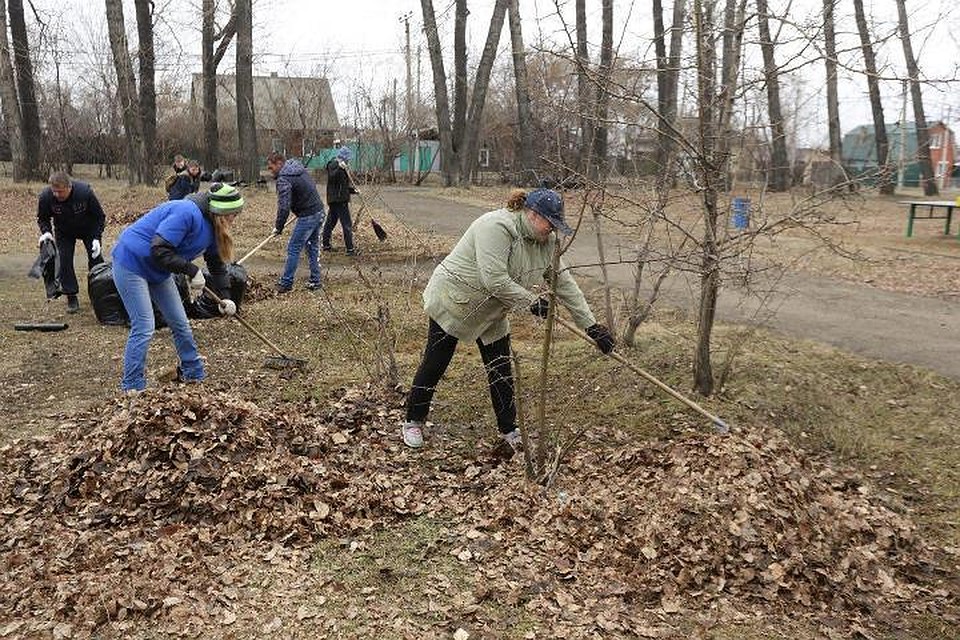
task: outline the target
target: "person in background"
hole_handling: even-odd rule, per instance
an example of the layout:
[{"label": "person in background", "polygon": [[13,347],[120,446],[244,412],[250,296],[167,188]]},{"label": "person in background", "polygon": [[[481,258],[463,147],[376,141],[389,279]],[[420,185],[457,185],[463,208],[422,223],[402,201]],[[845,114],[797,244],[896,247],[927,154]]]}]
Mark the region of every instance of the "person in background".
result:
[{"label": "person in background", "polygon": [[192,193],[198,192],[200,184],[201,168],[199,161],[191,159],[186,162],[186,166],[185,170],[175,175],[175,179],[168,190],[168,200],[175,200],[182,199]]},{"label": "person in background", "polygon": [[321,248],[326,251],[332,251],[331,240],[331,233],[339,220],[341,226],[347,256],[354,256],[358,254],[353,241],[352,221],[350,216],[349,205],[351,194],[359,194],[352,183],[348,169],[348,165],[352,158],[352,150],[346,146],[341,146],[335,158],[330,160],[326,165],[327,179],[326,191],[329,214],[323,226],[321,240]]},{"label": "person in background", "polygon": [[73,180],[66,172],[56,171],[49,176],[49,184],[39,195],[37,218],[40,236],[37,244],[42,245],[45,239],[54,239],[59,256],[59,273],[60,291],[67,296],[67,313],[79,312],[79,286],[74,265],[75,244],[79,240],[83,243],[88,259],[88,270],[102,262],[102,236],[105,225],[105,214],[91,186],[84,182]]},{"label": "person in background", "polygon": [[[539,317],[546,317],[550,298],[531,292],[531,287],[543,283],[550,269],[558,234],[568,235],[573,232],[564,220],[564,208],[560,194],[550,189],[538,189],[528,193],[517,189],[511,194],[505,207],[482,215],[473,222],[453,249],[435,269],[423,293],[424,307],[429,319],[426,346],[406,401],[406,419],[400,428],[403,442],[414,449],[423,446],[423,429],[436,387],[451,361],[459,340],[476,341],[487,372],[490,393],[500,435],[515,451],[521,447],[521,436],[517,425],[511,362],[509,310],[523,307]],[[568,310],[577,326],[585,330],[603,353],[609,353],[614,347],[614,339],[607,328],[597,323],[582,292],[561,260],[555,295]]]},{"label": "person in background", "polygon": [[185,157],[181,154],[175,154],[172,164],[172,169],[174,174],[181,173],[186,169],[187,161]]},{"label": "person in background", "polygon": [[294,159],[286,160],[284,155],[278,152],[271,152],[267,159],[267,167],[276,180],[277,202],[277,212],[273,233],[280,236],[291,212],[297,219],[287,246],[287,256],[282,274],[277,285],[277,292],[282,294],[291,291],[300,256],[306,250],[310,274],[306,289],[317,290],[322,286],[319,258],[319,232],[324,216],[323,203],[313,179],[301,163]]},{"label": "person in background", "polygon": [[164,202],[123,230],[112,252],[114,281],[131,323],[124,353],[121,389],[126,392],[142,391],[146,386],[146,362],[149,345],[155,329],[152,301],[170,328],[179,359],[176,378],[183,382],[201,382],[205,377],[205,372],[173,274],[184,274],[188,279],[190,297],[193,301],[203,292],[206,282],[202,270],[191,261],[202,254],[211,275],[213,288],[222,299],[219,308],[221,315],[230,316],[236,314],[236,305],[231,299],[226,264],[233,259],[232,222],[244,207],[244,199],[235,187],[215,183],[207,193],[189,195],[186,199]]}]

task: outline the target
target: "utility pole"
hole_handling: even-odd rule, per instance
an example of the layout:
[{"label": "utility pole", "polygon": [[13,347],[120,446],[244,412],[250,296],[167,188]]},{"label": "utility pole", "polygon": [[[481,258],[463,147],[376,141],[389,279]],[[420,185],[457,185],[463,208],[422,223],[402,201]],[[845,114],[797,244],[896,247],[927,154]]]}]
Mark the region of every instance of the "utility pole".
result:
[{"label": "utility pole", "polygon": [[905,159],[906,129],[907,90],[907,80],[902,80],[903,94],[900,124],[899,166],[898,177],[898,189],[902,191],[904,187]]},{"label": "utility pole", "polygon": [[414,167],[414,157],[415,151],[414,146],[412,114],[412,77],[411,54],[410,27],[410,20],[413,16],[413,12],[407,12],[401,16],[400,21],[404,23],[405,35],[405,54],[406,76],[405,99],[405,125],[408,143],[408,178],[411,183],[413,182]]}]

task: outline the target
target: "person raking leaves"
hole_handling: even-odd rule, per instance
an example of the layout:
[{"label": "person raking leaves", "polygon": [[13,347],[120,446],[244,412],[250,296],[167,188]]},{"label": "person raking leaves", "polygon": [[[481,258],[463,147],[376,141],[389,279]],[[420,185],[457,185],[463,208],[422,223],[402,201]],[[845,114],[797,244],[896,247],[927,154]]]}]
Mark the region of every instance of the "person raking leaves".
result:
[{"label": "person raking leaves", "polygon": [[[537,189],[528,194],[520,189],[512,192],[505,207],[482,215],[473,222],[450,253],[435,269],[423,293],[424,308],[429,318],[427,343],[406,401],[406,419],[401,428],[403,443],[417,449],[423,445],[423,430],[437,384],[449,365],[459,340],[476,341],[487,373],[490,394],[500,435],[515,451],[521,447],[521,438],[517,424],[511,361],[509,311],[523,307],[539,317],[546,317],[549,306],[548,299],[533,292],[529,288],[542,284],[551,264],[558,234],[569,235],[573,230],[565,223],[563,200],[558,192],[548,189]],[[616,343],[607,328],[597,323],[581,290],[561,260],[556,286],[556,296],[568,310],[577,326],[586,331],[604,354],[612,351]]]},{"label": "person raking leaves", "polygon": [[233,316],[237,306],[229,297],[229,283],[226,266],[233,258],[232,222],[243,209],[244,201],[238,190],[232,186],[214,183],[208,192],[192,194],[181,200],[168,201],[158,206],[122,231],[112,252],[114,281],[130,319],[131,326],[124,352],[121,386],[122,391],[142,391],[146,386],[146,364],[148,348],[155,329],[152,300],[170,328],[179,359],[176,378],[183,382],[201,382],[205,377],[205,372],[173,274],[184,274],[188,279],[190,297],[193,301],[201,294],[206,284],[203,271],[191,261],[203,254],[213,282],[213,287],[222,299],[218,309],[223,316]]},{"label": "person raking leaves", "polygon": [[105,214],[91,186],[84,182],[73,180],[66,172],[56,171],[49,176],[49,185],[39,195],[37,219],[40,232],[38,243],[41,247],[46,239],[54,240],[59,256],[59,271],[57,275],[61,292],[67,296],[67,313],[79,312],[79,287],[74,265],[75,244],[79,239],[86,249],[89,270],[103,262],[101,240],[105,225]]}]

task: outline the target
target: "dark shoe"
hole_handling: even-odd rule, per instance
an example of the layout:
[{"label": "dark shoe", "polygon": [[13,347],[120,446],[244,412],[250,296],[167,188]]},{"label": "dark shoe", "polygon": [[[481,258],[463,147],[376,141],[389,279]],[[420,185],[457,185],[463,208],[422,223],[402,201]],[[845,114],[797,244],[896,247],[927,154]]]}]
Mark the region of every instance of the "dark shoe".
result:
[{"label": "dark shoe", "polygon": [[275,290],[277,294],[284,294],[289,293],[292,289],[292,287],[286,286],[279,284],[278,283]]},{"label": "dark shoe", "polygon": [[80,309],[79,303],[77,295],[67,295],[67,313],[72,314],[78,313]]},{"label": "dark shoe", "polygon": [[321,290],[322,288],[322,283],[320,283],[308,282],[306,285],[306,289],[310,291],[314,291]]},{"label": "dark shoe", "polygon": [[360,253],[361,253],[359,249],[352,249],[354,250],[350,250],[346,251],[346,255],[351,257],[360,255]]},{"label": "dark shoe", "polygon": [[323,245],[325,246],[321,246],[321,250],[327,252],[334,251],[334,249],[333,247],[328,245]]},{"label": "dark shoe", "polygon": [[202,379],[198,378],[185,378],[182,371],[181,367],[177,365],[176,370],[176,375],[175,382],[183,384],[197,384],[202,382]]}]

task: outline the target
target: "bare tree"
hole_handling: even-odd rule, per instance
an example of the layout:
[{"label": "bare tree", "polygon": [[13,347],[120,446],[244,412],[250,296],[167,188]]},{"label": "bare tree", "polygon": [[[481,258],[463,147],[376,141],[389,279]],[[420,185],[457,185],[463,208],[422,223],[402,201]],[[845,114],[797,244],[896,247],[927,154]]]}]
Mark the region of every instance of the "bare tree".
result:
[{"label": "bare tree", "polygon": [[600,175],[606,175],[608,150],[608,130],[606,122],[608,115],[610,99],[609,90],[609,84],[611,79],[613,56],[613,0],[602,0],[602,34],[598,80],[596,88],[596,111],[594,141],[594,156]]},{"label": "bare tree", "polygon": [[128,44],[125,31],[122,0],[105,0],[108,31],[117,79],[117,94],[122,112],[127,146],[128,183],[132,185],[142,182],[143,155],[136,81],[131,63]]},{"label": "bare tree", "polygon": [[678,98],[679,67],[682,45],[683,23],[686,17],[686,0],[674,0],[669,51],[667,47],[663,16],[663,8],[661,0],[654,0],[653,5],[655,44],[657,63],[658,110],[656,162],[660,170],[660,179],[665,181],[668,186],[673,182],[670,166],[674,140]]},{"label": "bare tree", "polygon": [[5,126],[10,146],[12,162],[12,175],[15,182],[24,181],[30,179],[29,168],[25,162],[21,133],[22,126],[16,84],[11,60],[7,26],[6,3],[0,0],[0,102]]},{"label": "bare tree", "polygon": [[905,59],[909,80],[918,145],[917,150],[917,159],[919,166],[924,193],[928,196],[936,195],[938,191],[933,172],[930,157],[930,139],[924,112],[920,80],[920,72],[913,51],[905,4],[905,0],[896,0],[899,18],[899,32]]},{"label": "bare tree", "polygon": [[455,156],[450,160],[460,167],[460,157],[463,152],[463,146],[468,105],[468,77],[467,73],[468,55],[466,44],[466,30],[469,13],[466,0],[455,0],[454,47],[454,95],[452,137],[452,149]]},{"label": "bare tree", "polygon": [[768,108],[769,121],[771,133],[771,163],[769,177],[769,190],[776,192],[788,191],[790,185],[790,170],[786,142],[786,138],[779,91],[779,70],[775,60],[775,44],[772,39],[769,24],[770,18],[766,0],[756,0],[761,51],[763,59]]},{"label": "bare tree", "polygon": [[533,131],[533,121],[525,50],[522,33],[519,9],[519,0],[510,0],[508,8],[512,50],[517,112],[518,147],[516,156],[519,160],[520,168],[517,178],[521,184],[530,185],[535,184],[536,164]]},{"label": "bare tree", "polygon": [[421,0],[421,4],[424,27],[431,62],[435,97],[435,109],[440,143],[441,165],[445,186],[451,186],[454,182],[457,165],[454,153],[450,115],[450,107],[441,45],[436,23],[436,18],[432,0]]},{"label": "bare tree", "polygon": [[862,0],[853,0],[856,19],[864,61],[865,72],[874,127],[874,133],[879,171],[878,181],[880,193],[886,195],[893,195],[895,188],[895,183],[892,178],[893,172],[888,158],[889,150],[889,144],[884,117],[879,85],[879,76],[872,41],[868,28]]},{"label": "bare tree", "polygon": [[28,175],[39,178],[41,162],[42,135],[34,74],[22,0],[8,0],[8,16],[12,37],[14,66],[16,74],[17,90],[21,120],[21,134],[24,158],[24,168]]},{"label": "bare tree", "polygon": [[154,0],[135,0],[135,7],[138,37],[139,89],[139,110],[142,134],[142,178],[144,183],[151,185],[155,184],[156,178],[155,173],[157,113],[155,82],[155,61],[153,16]]},{"label": "bare tree", "polygon": [[218,31],[216,25],[216,0],[203,0],[202,9],[202,93],[203,113],[204,163],[209,167],[218,167],[220,163],[220,152],[217,83],[216,71],[236,32],[236,13],[233,9],[225,26]]},{"label": "bare tree", "polygon": [[587,46],[587,26],[585,0],[576,0],[575,29],[576,44],[575,51],[575,59],[577,63],[577,74],[578,102],[580,118],[580,156],[579,169],[583,175],[591,178],[595,176],[592,157],[594,133],[592,120],[590,116],[593,112],[593,95],[589,75],[589,54]]},{"label": "bare tree", "polygon": [[255,121],[253,79],[252,0],[237,0],[236,7],[237,20],[236,81],[237,121],[241,169],[241,178],[254,183],[259,177],[259,172],[256,125]]},{"label": "bare tree", "polygon": [[837,59],[834,14],[834,0],[823,0],[824,41],[825,49],[826,84],[829,143],[830,160],[839,165],[842,155],[842,148],[839,107],[837,71]]}]

